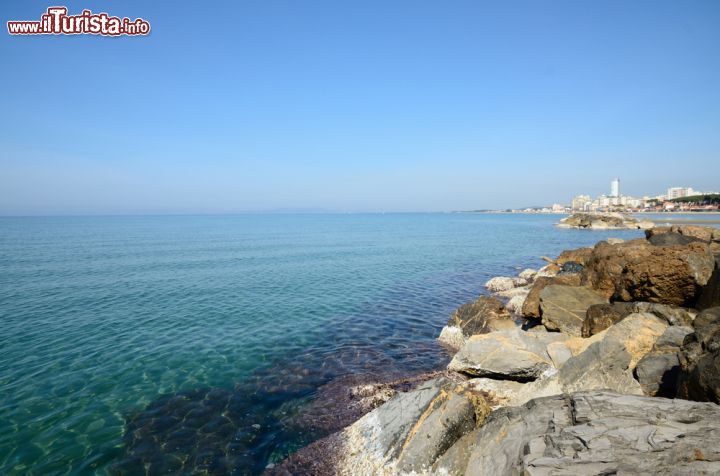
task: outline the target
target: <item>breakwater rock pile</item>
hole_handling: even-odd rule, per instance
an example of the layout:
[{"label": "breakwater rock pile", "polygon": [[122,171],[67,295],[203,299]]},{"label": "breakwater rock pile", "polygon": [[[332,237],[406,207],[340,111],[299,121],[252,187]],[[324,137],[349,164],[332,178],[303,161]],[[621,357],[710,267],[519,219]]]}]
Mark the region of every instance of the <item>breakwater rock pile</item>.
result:
[{"label": "breakwater rock pile", "polygon": [[446,371],[398,393],[345,428],[305,448],[269,470],[269,474],[432,474],[455,475],[547,474],[720,474],[720,233],[717,229],[687,226],[647,230],[645,239],[601,241],[591,248],[566,251],[539,270],[524,270],[520,276],[495,278],[486,284],[491,293],[463,306],[451,316],[439,339],[455,354]]},{"label": "breakwater rock pile", "polygon": [[639,220],[629,216],[618,213],[575,213],[568,217],[562,219],[556,226],[563,228],[594,229],[600,230],[615,229],[637,229],[644,230],[654,228],[654,222],[647,220]]}]

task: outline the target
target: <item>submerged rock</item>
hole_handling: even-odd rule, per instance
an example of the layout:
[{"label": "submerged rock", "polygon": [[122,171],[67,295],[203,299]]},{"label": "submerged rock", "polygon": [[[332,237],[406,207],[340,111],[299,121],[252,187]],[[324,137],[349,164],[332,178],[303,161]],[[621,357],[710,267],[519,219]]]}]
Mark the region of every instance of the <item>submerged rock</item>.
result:
[{"label": "submerged rock", "polygon": [[588,288],[580,286],[570,286],[553,284],[545,287],[540,294],[540,305],[543,325],[549,330],[558,331],[574,336],[580,336],[587,309],[592,305],[596,304],[607,303],[607,298]]},{"label": "submerged rock", "polygon": [[466,475],[541,474],[715,474],[720,472],[720,431],[716,428],[720,415],[720,407],[710,404],[650,397],[623,395],[606,391],[591,391],[535,399],[521,407],[502,408],[493,412],[483,426],[460,440],[437,461],[433,468],[435,474]]}]

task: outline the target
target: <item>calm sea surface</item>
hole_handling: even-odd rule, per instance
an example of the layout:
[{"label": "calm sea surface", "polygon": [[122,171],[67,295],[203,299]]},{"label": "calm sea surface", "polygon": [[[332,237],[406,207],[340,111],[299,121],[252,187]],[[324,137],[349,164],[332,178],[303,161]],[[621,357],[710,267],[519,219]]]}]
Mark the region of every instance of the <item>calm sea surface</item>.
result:
[{"label": "calm sea surface", "polygon": [[448,357],[434,341],[451,310],[482,293],[482,284],[492,276],[513,274],[523,267],[541,267],[540,255],[554,255],[567,248],[589,245],[608,236],[637,237],[641,232],[595,232],[554,229],[557,216],[460,214],[340,214],[336,215],[277,215],[116,217],[0,218],[0,474],[127,474],[173,472],[254,474],[320,435],[294,423],[321,385],[348,374],[390,375],[439,369]]}]

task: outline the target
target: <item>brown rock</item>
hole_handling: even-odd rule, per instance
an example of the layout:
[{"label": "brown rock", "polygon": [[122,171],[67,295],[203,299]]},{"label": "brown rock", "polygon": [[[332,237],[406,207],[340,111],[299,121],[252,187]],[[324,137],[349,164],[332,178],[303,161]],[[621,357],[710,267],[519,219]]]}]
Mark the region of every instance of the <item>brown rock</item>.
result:
[{"label": "brown rock", "polygon": [[541,314],[540,309],[540,294],[546,286],[555,284],[555,285],[578,286],[581,284],[581,278],[579,274],[564,274],[564,275],[549,277],[537,277],[522,307],[522,315],[527,318],[540,318]]},{"label": "brown rock", "polygon": [[540,303],[543,325],[549,330],[562,332],[574,336],[580,336],[587,309],[592,305],[596,304],[607,303],[607,299],[591,289],[581,286],[570,286],[553,284],[545,287],[540,294]]},{"label": "brown rock", "polygon": [[615,245],[611,245],[602,242],[595,246],[582,274],[582,283],[604,293],[606,297],[616,301],[644,301],[691,307],[710,278],[715,266],[715,260],[707,244],[698,242],[682,246],[654,246],[642,239],[638,239]]},{"label": "brown rock", "polygon": [[563,251],[558,257],[555,261],[555,263],[561,266],[568,262],[575,262],[580,264],[584,266],[592,254],[593,249],[588,247],[589,248],[583,248],[568,250]]},{"label": "brown rock", "polygon": [[517,327],[510,313],[498,299],[488,296],[481,296],[474,302],[466,304],[457,309],[450,318],[447,324],[442,330],[439,337],[439,341],[454,349],[458,349],[463,346],[467,338],[473,335]]},{"label": "brown rock", "polygon": [[688,326],[692,324],[693,316],[687,309],[656,303],[640,302],[615,302],[617,303],[599,304],[593,305],[588,308],[582,327],[582,337],[589,337],[598,333],[617,323],[629,315],[635,313],[650,313],[664,320],[669,324],[675,326]]},{"label": "brown rock", "polygon": [[688,225],[674,225],[669,227],[657,227],[646,231],[646,238],[651,239],[652,237],[666,233],[676,233],[688,237],[696,238],[705,242],[720,241],[720,229],[711,227]]}]

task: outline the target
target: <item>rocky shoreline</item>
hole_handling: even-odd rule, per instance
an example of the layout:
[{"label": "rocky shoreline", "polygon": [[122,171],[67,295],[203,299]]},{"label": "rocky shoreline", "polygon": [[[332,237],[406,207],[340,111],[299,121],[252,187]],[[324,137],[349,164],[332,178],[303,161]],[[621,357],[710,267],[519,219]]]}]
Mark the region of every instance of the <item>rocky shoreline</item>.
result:
[{"label": "rocky shoreline", "polygon": [[438,339],[455,354],[446,371],[408,380],[406,385],[369,386],[360,391],[356,422],[312,444],[266,471],[270,474],[341,474],[345,475],[400,474],[496,475],[501,474],[720,474],[720,229],[696,226],[674,226],[649,228],[644,239],[599,241],[594,247],[565,251],[539,270],[525,270],[517,276],[492,278],[485,286],[491,293],[455,310]]},{"label": "rocky shoreline", "polygon": [[645,230],[653,228],[656,225],[651,220],[641,220],[619,213],[586,213],[576,213],[562,219],[556,226],[563,228],[592,229],[598,230],[617,229],[634,229]]}]

